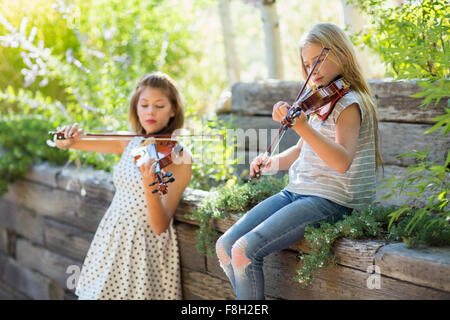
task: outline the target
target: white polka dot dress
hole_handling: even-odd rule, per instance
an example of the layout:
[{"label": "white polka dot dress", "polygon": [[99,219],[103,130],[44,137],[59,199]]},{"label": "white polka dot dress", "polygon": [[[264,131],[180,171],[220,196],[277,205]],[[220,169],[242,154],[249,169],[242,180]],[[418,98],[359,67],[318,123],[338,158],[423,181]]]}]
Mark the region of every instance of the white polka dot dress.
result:
[{"label": "white polka dot dress", "polygon": [[113,179],[116,191],[111,204],[101,221],[99,225],[85,259],[75,292],[79,299],[146,299],[157,300],[181,299],[180,265],[177,240],[173,221],[165,232],[159,235],[155,234],[149,224],[141,173],[134,163],[130,151],[141,143],[142,137],[135,137],[130,141],[118,163],[114,168]]}]

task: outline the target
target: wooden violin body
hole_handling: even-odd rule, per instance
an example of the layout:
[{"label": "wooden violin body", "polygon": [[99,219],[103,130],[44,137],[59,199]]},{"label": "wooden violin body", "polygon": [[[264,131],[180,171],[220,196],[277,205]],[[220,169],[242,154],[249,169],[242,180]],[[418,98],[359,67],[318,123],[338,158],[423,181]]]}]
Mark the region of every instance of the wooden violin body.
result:
[{"label": "wooden violin body", "polygon": [[[156,159],[157,164],[156,164],[154,173],[157,179],[157,181],[148,186],[158,185],[157,189],[153,190],[152,193],[159,192],[163,194],[167,194],[168,190],[167,184],[176,181],[171,172],[164,173],[162,169],[173,163],[172,158],[172,153],[175,148],[177,153],[181,151],[178,142],[175,140],[156,140],[152,137],[147,139],[143,140],[140,146],[132,150],[132,154],[136,165],[140,166],[146,163],[151,159]],[[168,180],[164,181],[165,178],[169,178]]]},{"label": "wooden violin body", "polygon": [[344,95],[348,92],[350,86],[346,80],[342,77],[338,78],[325,87],[320,87],[316,89],[312,89],[308,91],[297,100],[293,105],[298,105],[290,108],[287,116],[282,120],[282,124],[291,127],[294,119],[299,116],[302,111],[305,115],[309,115],[316,112],[327,104],[336,100]]},{"label": "wooden violin body", "polygon": [[327,86],[313,90],[309,90],[304,97],[301,97],[299,102],[296,102],[300,107],[303,112],[307,115],[311,114],[315,112],[322,107],[328,103],[345,94],[349,88],[349,85],[345,79],[341,77],[336,80],[332,82]]}]

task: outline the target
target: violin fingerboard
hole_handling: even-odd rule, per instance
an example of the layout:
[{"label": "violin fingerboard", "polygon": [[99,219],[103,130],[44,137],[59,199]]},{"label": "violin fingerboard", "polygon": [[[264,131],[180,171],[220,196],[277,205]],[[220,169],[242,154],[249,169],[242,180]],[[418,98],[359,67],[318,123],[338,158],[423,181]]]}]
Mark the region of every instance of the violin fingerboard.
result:
[{"label": "violin fingerboard", "polygon": [[[157,159],[161,158],[160,157],[157,151],[156,146],[155,144],[151,144],[147,146],[147,152],[149,156],[149,158]],[[156,162],[155,171],[155,173],[157,173],[161,171],[159,162]]]}]

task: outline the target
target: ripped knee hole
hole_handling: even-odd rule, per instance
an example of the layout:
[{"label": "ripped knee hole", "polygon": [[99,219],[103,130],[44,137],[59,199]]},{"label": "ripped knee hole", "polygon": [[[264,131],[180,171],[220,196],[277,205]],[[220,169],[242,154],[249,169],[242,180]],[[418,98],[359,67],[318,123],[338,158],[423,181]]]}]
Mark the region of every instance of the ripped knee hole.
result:
[{"label": "ripped knee hole", "polygon": [[240,239],[233,245],[232,250],[232,263],[234,267],[243,267],[247,265],[251,262],[249,258],[246,257],[245,252],[245,248],[247,244],[245,240],[241,239]]},{"label": "ripped knee hole", "polygon": [[221,244],[217,244],[216,247],[216,251],[219,261],[224,265],[226,265],[230,263],[231,259],[228,255],[223,248],[223,247]]}]

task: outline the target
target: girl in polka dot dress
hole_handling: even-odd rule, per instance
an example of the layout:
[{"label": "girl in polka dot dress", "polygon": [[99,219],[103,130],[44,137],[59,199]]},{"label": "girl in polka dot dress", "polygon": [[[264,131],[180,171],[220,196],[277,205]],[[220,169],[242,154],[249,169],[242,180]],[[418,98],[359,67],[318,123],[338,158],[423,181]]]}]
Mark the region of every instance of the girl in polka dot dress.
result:
[{"label": "girl in polka dot dress", "polygon": [[[66,140],[56,140],[57,148],[71,148],[88,151],[121,154],[121,158],[114,168],[113,179],[116,191],[111,204],[101,221],[86,256],[75,293],[81,299],[181,299],[180,267],[177,240],[173,222],[173,216],[183,193],[191,178],[191,156],[186,150],[179,155],[184,159],[168,166],[164,170],[174,173],[175,181],[169,185],[169,193],[162,195],[152,193],[154,187],[148,186],[157,180],[154,174],[154,165],[151,160],[139,167],[135,165],[131,151],[142,143],[143,137],[135,137],[130,141],[96,141],[80,140],[82,132],[76,124],[63,127],[58,132],[63,132]],[[172,133],[183,126],[184,121],[181,97],[172,79],[163,73],[152,73],[141,79],[130,101],[129,118],[133,130],[138,134]]]}]

